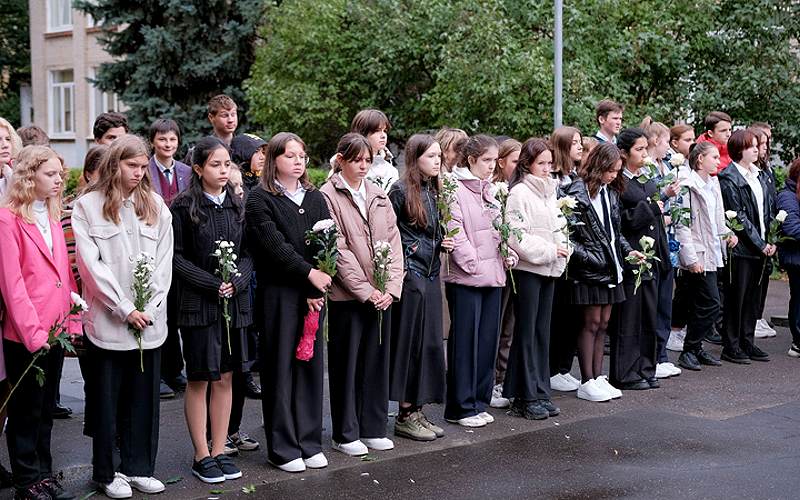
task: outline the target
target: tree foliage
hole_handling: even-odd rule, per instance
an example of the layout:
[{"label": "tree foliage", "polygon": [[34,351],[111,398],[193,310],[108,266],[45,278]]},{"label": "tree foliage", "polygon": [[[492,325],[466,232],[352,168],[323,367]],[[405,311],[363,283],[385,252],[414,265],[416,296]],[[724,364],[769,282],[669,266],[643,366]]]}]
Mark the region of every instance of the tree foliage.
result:
[{"label": "tree foliage", "polygon": [[[415,132],[445,125],[521,138],[549,133],[552,127],[553,15],[551,3],[533,3],[523,0],[290,0],[268,7],[261,33],[266,42],[260,46],[246,88],[252,118],[268,134],[283,130],[296,131],[308,142],[315,156],[328,156],[355,112],[364,107],[377,107],[387,112],[394,123],[393,139],[403,140]],[[754,0],[744,3],[735,0],[650,2],[634,0],[585,0],[564,5],[564,123],[579,125],[586,133],[594,132],[594,103],[603,98],[612,98],[626,104],[625,123],[636,124],[646,114],[669,125],[679,120],[694,124],[700,134],[704,115],[715,109],[730,112],[739,126],[755,120],[771,122],[787,158],[800,148],[800,131],[791,125],[800,122],[800,96],[793,86],[800,73],[797,45],[800,33],[800,3],[777,0]]]},{"label": "tree foliage", "polygon": [[78,7],[101,21],[104,30],[101,40],[102,46],[116,60],[100,65],[96,79],[97,86],[106,91],[116,92],[129,109],[127,113],[132,129],[143,133],[155,118],[168,116],[178,121],[184,131],[184,137],[190,142],[211,129],[205,115],[208,98],[220,93],[227,93],[243,108],[240,114],[242,122],[247,113],[241,84],[247,76],[254,59],[257,26],[261,19],[265,0],[144,0],[133,2],[118,0],[91,0],[77,2]]},{"label": "tree foliage", "polygon": [[20,87],[22,83],[30,82],[30,51],[28,1],[22,0],[4,0],[3,6],[0,10],[0,115],[8,120],[13,124],[18,125],[20,118]]}]

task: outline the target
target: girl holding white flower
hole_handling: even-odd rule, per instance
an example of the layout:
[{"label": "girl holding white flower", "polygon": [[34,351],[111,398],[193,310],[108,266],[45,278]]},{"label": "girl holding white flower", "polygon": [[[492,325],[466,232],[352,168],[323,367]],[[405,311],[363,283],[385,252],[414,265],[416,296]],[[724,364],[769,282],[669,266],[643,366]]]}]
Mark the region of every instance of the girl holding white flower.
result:
[{"label": "girl holding white flower", "polygon": [[[126,135],[115,140],[103,157],[99,170],[99,181],[88,188],[88,192],[76,201],[72,215],[76,244],[78,266],[89,311],[84,317],[88,359],[95,379],[86,382],[96,415],[91,417],[94,426],[93,447],[93,478],[110,497],[121,498],[131,495],[131,486],[150,495],[164,490],[164,484],[153,477],[158,445],[160,364],[161,347],[167,337],[166,304],[172,276],[173,236],[170,212],[161,197],[152,191],[147,146],[138,136]],[[138,257],[143,255],[153,259],[149,289],[151,298],[141,311],[134,306],[133,273]],[[139,344],[130,329],[141,331],[141,353]],[[120,466],[115,467],[118,435]]]},{"label": "girl holding white flower", "polygon": [[314,257],[318,249],[306,242],[306,232],[317,225],[332,224],[324,197],[309,181],[306,167],[309,161],[303,140],[295,134],[282,132],[272,137],[267,145],[266,162],[259,185],[248,193],[245,212],[248,247],[251,254],[261,256],[253,261],[258,277],[255,306],[260,312],[260,330],[259,354],[263,392],[262,402],[270,463],[285,472],[301,472],[307,468],[324,468],[328,462],[322,450],[323,340],[318,330],[313,345],[313,355],[309,361],[296,359],[296,349],[304,329],[304,318],[311,309],[325,314],[323,295],[331,285],[331,276],[317,268]]},{"label": "girl holding white flower", "polygon": [[401,237],[405,275],[402,290],[402,298],[393,313],[393,330],[391,336],[390,399],[399,402],[399,411],[395,424],[395,435],[423,441],[431,441],[444,435],[443,429],[429,421],[422,410],[424,404],[443,402],[445,387],[445,367],[442,340],[442,303],[439,252],[453,250],[453,238],[444,238],[437,201],[440,188],[441,148],[432,135],[414,134],[407,143],[405,153],[405,167],[403,178],[395,184],[389,192]]},{"label": "girl holding white flower", "polygon": [[[402,247],[395,214],[386,193],[379,186],[364,180],[373,158],[369,143],[361,134],[350,133],[342,137],[337,145],[334,173],[320,190],[325,197],[332,217],[338,228],[338,271],[329,294],[330,326],[328,350],[333,449],[352,456],[365,455],[369,450],[391,450],[395,445],[386,435],[389,393],[389,355],[392,303],[400,299],[403,273]],[[375,262],[375,256],[381,252],[376,246],[388,245],[391,260],[388,271],[389,278],[383,291],[376,279],[376,267],[388,264]]]},{"label": "girl holding white flower", "polygon": [[[613,185],[620,195],[621,233],[634,250],[644,252],[642,237],[648,238],[658,260],[652,263],[652,271],[637,275],[634,271],[642,270],[638,264],[628,264],[624,266],[624,286],[627,299],[612,313],[610,371],[610,382],[621,389],[636,390],[654,389],[660,386],[656,377],[658,291],[659,279],[671,265],[663,217],[663,200],[653,201],[657,194],[657,183],[646,173],[645,166],[650,160],[647,148],[648,142],[645,131],[639,128],[630,128],[622,131],[616,139],[623,162],[622,174]],[[674,368],[669,372],[675,376],[680,373],[680,369]],[[637,280],[642,282],[637,291]]]},{"label": "girl holding white flower", "polygon": [[724,285],[723,313],[724,317],[722,360],[739,364],[749,364],[753,361],[770,361],[769,355],[755,345],[755,329],[759,314],[762,287],[766,285],[763,274],[767,259],[771,258],[777,250],[776,246],[768,241],[768,230],[774,217],[774,201],[765,176],[756,165],[759,153],[757,136],[748,130],[740,130],[733,133],[728,140],[728,152],[732,161],[718,176],[725,209],[737,212],[742,229],[736,232],[739,243],[732,251]]},{"label": "girl holding white flower", "polygon": [[702,339],[713,327],[720,308],[720,300],[717,283],[717,269],[724,267],[724,238],[729,248],[737,245],[737,237],[727,226],[719,183],[715,175],[720,161],[719,151],[710,141],[694,145],[689,157],[689,169],[683,169],[679,176],[680,183],[690,191],[683,196],[682,205],[691,210],[691,225],[677,225],[676,236],[680,244],[680,273],[678,277],[678,287],[685,295],[682,299],[686,308],[687,327],[682,352],[678,361],[681,367],[696,371],[701,369],[701,365],[720,366],[719,360],[703,349]]},{"label": "girl holding white flower", "polygon": [[[551,389],[566,392],[578,390],[581,382],[571,375],[577,346],[577,338],[581,328],[579,316],[574,314],[570,298],[572,289],[568,279],[570,275],[568,271],[556,279],[553,300],[553,312],[551,318],[549,360]],[[580,132],[576,127],[563,126],[554,130],[550,138],[553,156],[552,176],[560,183],[556,193],[560,203],[576,203],[572,197],[565,198],[562,191],[578,178],[578,169],[583,159],[589,153],[583,149],[583,140]],[[567,210],[574,210],[576,206],[567,206]]]},{"label": "girl holding white flower", "polygon": [[[7,443],[16,498],[48,498],[52,495],[66,495],[57,480],[53,477],[50,441],[53,423],[52,412],[64,351],[59,345],[50,346],[48,331],[54,323],[63,319],[70,309],[70,293],[77,289],[69,261],[63,232],[60,225],[63,163],[55,151],[43,146],[29,146],[22,149],[17,159],[13,178],[0,211],[0,234],[4,235],[0,255],[0,293],[5,303],[5,320],[2,326],[3,343],[0,352],[0,379],[19,386],[8,401]],[[19,380],[36,353],[41,350],[47,353],[38,358],[37,364],[44,372],[44,385],[40,385],[32,372]],[[81,334],[79,318],[71,318],[67,325],[69,334]]]},{"label": "girl holding white flower", "polygon": [[538,420],[556,416],[561,412],[551,401],[549,354],[552,306],[556,280],[564,271],[571,252],[566,232],[562,230],[567,223],[557,204],[558,181],[551,176],[553,153],[545,140],[530,138],[523,144],[517,168],[512,178],[507,210],[511,213],[512,237],[508,244],[519,257],[519,261],[512,273],[516,281],[514,338],[512,343],[503,394],[506,398],[514,398],[511,415]]},{"label": "girl holding white flower", "polygon": [[[450,206],[452,218],[446,229],[453,235],[454,249],[450,257],[449,270],[444,276],[445,288],[451,321],[448,340],[447,401],[444,415],[446,420],[467,427],[481,427],[495,420],[486,410],[490,406],[494,382],[494,370],[499,334],[502,290],[506,283],[506,268],[510,268],[517,261],[513,252],[506,263],[500,252],[501,235],[495,226],[495,220],[500,216],[492,190],[491,177],[498,159],[498,145],[491,136],[477,135],[468,139],[462,148],[459,165],[452,170],[458,182],[453,202]],[[508,189],[505,184],[499,184],[500,188]]]},{"label": "girl holding white flower", "polygon": [[[185,415],[195,452],[191,472],[204,482],[213,483],[241,477],[241,472],[224,452],[232,404],[232,371],[241,369],[242,363],[248,359],[246,329],[252,318],[249,288],[252,264],[245,242],[243,203],[228,183],[231,170],[230,156],[226,144],[216,137],[205,137],[196,144],[192,153],[192,177],[188,188],[174,200],[170,208],[173,216],[174,246],[174,267],[179,314],[176,322],[181,331],[188,383],[185,398]],[[223,282],[218,271],[221,252],[234,252],[238,273],[228,282]],[[226,326],[224,316],[224,299],[228,299],[230,324]],[[211,451],[206,440],[206,417],[210,419]],[[206,396],[210,385],[210,398],[207,406]]]}]

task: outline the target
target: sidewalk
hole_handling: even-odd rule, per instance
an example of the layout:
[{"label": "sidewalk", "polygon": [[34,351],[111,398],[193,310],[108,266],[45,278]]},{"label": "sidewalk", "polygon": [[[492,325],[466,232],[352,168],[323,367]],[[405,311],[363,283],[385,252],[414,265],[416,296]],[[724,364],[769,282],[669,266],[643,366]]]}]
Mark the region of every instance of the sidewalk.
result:
[{"label": "sidewalk", "polygon": [[[330,450],[330,419],[326,385],[323,446],[330,462],[328,469],[291,475],[266,465],[266,453],[263,449],[240,455],[236,462],[243,470],[244,478],[221,485],[222,494],[210,492],[219,488],[202,483],[191,476],[190,469],[193,452],[183,416],[182,397],[162,402],[160,440],[156,477],[173,482],[159,498],[180,499],[240,496],[258,498],[284,498],[296,489],[304,491],[302,497],[335,498],[362,498],[376,496],[428,498],[432,491],[424,488],[426,480],[432,486],[446,478],[450,459],[471,449],[494,449],[502,443],[507,447],[516,441],[534,443],[541,436],[562,432],[557,427],[595,423],[598,428],[607,428],[606,419],[621,423],[645,409],[653,419],[660,415],[677,415],[709,421],[725,421],[800,400],[797,378],[800,368],[800,361],[785,356],[790,340],[787,328],[778,328],[778,337],[759,341],[758,345],[772,356],[772,362],[740,366],[727,363],[718,368],[707,368],[698,373],[684,371],[680,377],[664,381],[660,390],[626,392],[621,400],[602,404],[576,400],[574,393],[554,393],[554,401],[563,411],[559,417],[537,422],[508,417],[502,410],[491,410],[497,421],[485,428],[470,430],[445,423],[446,437],[431,443],[419,443],[397,438],[395,451],[373,453],[366,459],[351,458]],[[82,435],[83,409],[83,387],[76,359],[67,359],[62,384],[62,403],[74,410],[74,418],[55,422],[52,447],[55,468],[64,471],[65,484],[82,496],[91,492],[91,441]],[[387,482],[389,470],[401,475],[415,463],[414,455],[435,468],[411,481],[392,479],[393,488],[359,489],[357,494],[348,490],[348,482],[368,477],[380,482],[378,470]],[[264,445],[260,401],[247,400],[242,428]],[[788,301],[788,282],[772,281],[766,316],[786,313]],[[431,407],[425,411],[432,420],[442,423],[442,407]],[[464,493],[440,489],[434,496],[441,498],[464,497]],[[313,496],[303,484],[307,479],[323,489]],[[646,429],[640,428],[629,437],[635,440],[648,440]],[[4,464],[8,463],[6,446],[1,444],[0,459]],[[255,494],[245,495],[240,489],[250,485],[256,486]],[[525,460],[518,447],[512,447],[515,459]],[[478,469],[471,478],[479,483],[483,475]],[[619,445],[636,448],[639,443],[634,441]],[[0,498],[11,498],[10,490],[3,490]],[[706,346],[718,356],[719,346]],[[563,460],[571,460],[570,467],[576,467],[575,456]],[[532,447],[530,459],[538,453]],[[670,352],[674,362],[678,354]],[[651,440],[660,439],[655,433]]]}]

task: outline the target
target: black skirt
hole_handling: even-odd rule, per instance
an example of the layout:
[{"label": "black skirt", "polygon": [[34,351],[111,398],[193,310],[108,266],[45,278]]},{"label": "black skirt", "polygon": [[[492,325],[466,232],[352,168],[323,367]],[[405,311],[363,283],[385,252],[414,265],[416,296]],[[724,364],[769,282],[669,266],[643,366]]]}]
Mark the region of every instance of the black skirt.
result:
[{"label": "black skirt", "polygon": [[569,299],[571,304],[578,305],[601,305],[616,304],[624,301],[626,297],[624,289],[621,283],[615,287],[610,287],[605,284],[589,284],[573,281],[569,283],[571,289]]},{"label": "black skirt", "polygon": [[220,314],[216,323],[203,327],[184,327],[180,329],[183,342],[183,352],[186,365],[187,379],[191,381],[217,381],[221,379],[221,374],[236,370],[241,372],[243,363],[248,360],[247,328],[230,328],[230,351],[228,345],[228,336],[223,316]]},{"label": "black skirt", "polygon": [[408,271],[404,279],[402,298],[393,311],[393,331],[391,340],[390,387],[390,399],[399,402],[407,402],[419,406],[430,403],[443,403],[445,392],[445,366],[443,344],[442,292],[439,277],[431,279],[418,276],[412,271]]}]

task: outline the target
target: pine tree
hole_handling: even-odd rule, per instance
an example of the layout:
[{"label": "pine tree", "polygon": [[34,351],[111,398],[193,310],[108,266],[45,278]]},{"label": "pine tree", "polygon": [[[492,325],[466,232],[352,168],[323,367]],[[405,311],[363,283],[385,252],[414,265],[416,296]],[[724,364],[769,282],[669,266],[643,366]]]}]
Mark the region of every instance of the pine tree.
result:
[{"label": "pine tree", "polygon": [[257,29],[265,8],[266,0],[142,0],[135,2],[123,0],[91,0],[76,2],[76,7],[100,20],[103,31],[100,40],[103,48],[115,58],[113,62],[101,64],[94,83],[102,90],[117,93],[129,109],[126,113],[133,131],[143,133],[155,118],[168,117],[177,120],[184,133],[184,144],[191,143],[211,130],[206,115],[206,103],[210,97],[222,93],[231,96],[239,106],[240,131],[245,127],[246,107],[242,83],[247,77],[254,59]]},{"label": "pine tree", "polygon": [[24,0],[5,0],[0,11],[0,115],[8,120],[15,126],[19,126],[20,114],[20,98],[19,93],[21,83],[30,82],[30,48],[28,2]]}]

